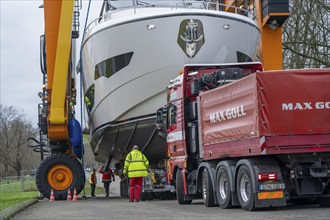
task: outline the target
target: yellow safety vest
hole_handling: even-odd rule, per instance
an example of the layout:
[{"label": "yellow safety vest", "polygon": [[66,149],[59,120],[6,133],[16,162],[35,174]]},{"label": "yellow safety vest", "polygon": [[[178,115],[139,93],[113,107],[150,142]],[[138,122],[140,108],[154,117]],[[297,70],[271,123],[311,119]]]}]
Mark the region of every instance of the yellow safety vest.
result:
[{"label": "yellow safety vest", "polygon": [[88,97],[86,95],[85,98],[86,105],[88,108],[91,104]]},{"label": "yellow safety vest", "polygon": [[125,161],[124,168],[124,174],[127,173],[129,178],[136,177],[144,177],[148,176],[148,171],[149,163],[146,157],[138,150],[132,150],[127,156]]},{"label": "yellow safety vest", "polygon": [[90,184],[97,184],[97,180],[96,173],[93,173],[93,171],[90,175],[90,179],[89,180]]}]

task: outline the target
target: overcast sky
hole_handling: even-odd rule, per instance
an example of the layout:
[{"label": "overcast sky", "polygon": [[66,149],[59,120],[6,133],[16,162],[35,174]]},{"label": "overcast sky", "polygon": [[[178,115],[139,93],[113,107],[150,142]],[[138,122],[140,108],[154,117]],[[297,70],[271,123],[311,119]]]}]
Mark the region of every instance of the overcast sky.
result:
[{"label": "overcast sky", "polygon": [[[38,7],[43,4],[43,0],[25,0],[21,1],[13,0],[0,0],[1,41],[0,48],[1,52],[0,57],[1,74],[0,81],[0,103],[5,106],[13,106],[25,114],[27,119],[36,127],[38,121],[37,106],[41,101],[37,94],[42,90],[42,75],[40,69],[39,52],[40,48],[40,44],[39,40],[44,31],[44,19],[43,10]],[[89,17],[89,21],[96,18],[99,13],[101,4],[103,0],[92,0],[91,9]],[[83,10],[81,11],[80,26],[80,36],[82,36],[82,31],[84,27],[87,8],[88,4],[88,0],[83,0]],[[80,121],[80,115],[76,118]]]}]

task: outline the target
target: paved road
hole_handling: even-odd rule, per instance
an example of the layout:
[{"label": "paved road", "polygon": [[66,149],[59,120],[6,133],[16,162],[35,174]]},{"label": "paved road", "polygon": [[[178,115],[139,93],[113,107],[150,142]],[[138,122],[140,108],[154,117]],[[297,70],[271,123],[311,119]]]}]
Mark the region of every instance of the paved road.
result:
[{"label": "paved road", "polygon": [[128,200],[119,196],[119,189],[117,181],[111,185],[110,198],[105,198],[104,195],[99,195],[95,198],[91,198],[84,200],[80,198],[79,201],[72,202],[68,201],[62,201],[50,202],[46,199],[39,202],[20,213],[16,215],[13,219],[113,219],[117,220],[138,219],[148,220],[163,219],[186,219],[192,220],[196,219],[201,220],[213,219],[236,220],[252,219],[255,220],[266,220],[264,219],[274,220],[279,219],[284,220],[288,219],[301,220],[306,220],[310,219],[317,220],[330,220],[330,208],[321,208],[317,206],[295,206],[280,208],[273,210],[249,212],[243,210],[239,208],[229,209],[225,210],[218,207],[208,208],[204,206],[200,200],[194,202],[190,205],[178,205],[175,200],[167,201],[156,200],[152,201],[145,201],[138,203],[129,203]]}]

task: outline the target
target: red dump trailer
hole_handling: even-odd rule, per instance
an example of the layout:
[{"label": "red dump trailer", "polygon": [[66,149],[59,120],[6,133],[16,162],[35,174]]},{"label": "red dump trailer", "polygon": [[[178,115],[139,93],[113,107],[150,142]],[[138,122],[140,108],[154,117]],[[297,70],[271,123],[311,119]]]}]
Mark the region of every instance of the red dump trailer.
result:
[{"label": "red dump trailer", "polygon": [[168,88],[168,104],[156,112],[160,134],[166,137],[169,158],[168,163],[168,182],[176,187],[177,199],[180,204],[189,204],[194,199],[202,198],[206,206],[219,205],[222,209],[240,205],[245,211],[265,207],[285,206],[287,202],[302,201],[318,202],[319,205],[329,207],[330,201],[330,69],[271,71],[263,73],[261,63],[242,63],[222,65],[186,65],[183,74],[172,81]]}]

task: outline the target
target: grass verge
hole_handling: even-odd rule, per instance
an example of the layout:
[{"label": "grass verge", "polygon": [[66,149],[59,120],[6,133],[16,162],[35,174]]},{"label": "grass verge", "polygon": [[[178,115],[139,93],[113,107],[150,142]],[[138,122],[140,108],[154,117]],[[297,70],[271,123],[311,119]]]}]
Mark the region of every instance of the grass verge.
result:
[{"label": "grass verge", "polygon": [[0,192],[0,211],[1,211],[9,207],[17,205],[19,203],[30,200],[39,196],[39,192],[37,191],[33,191],[31,192]]}]

